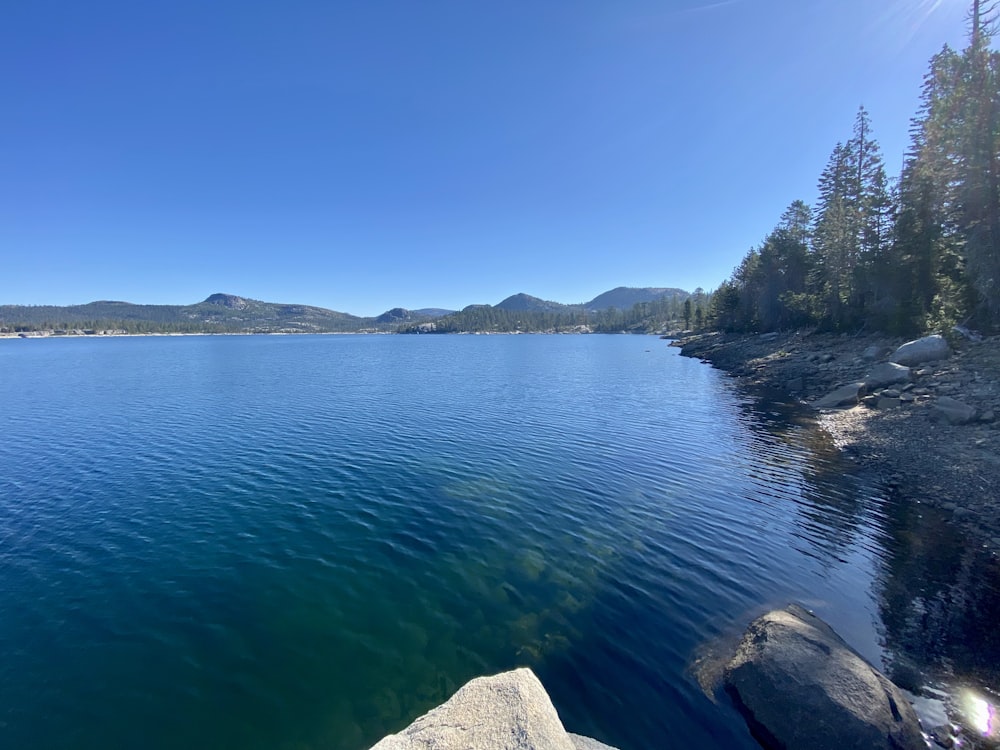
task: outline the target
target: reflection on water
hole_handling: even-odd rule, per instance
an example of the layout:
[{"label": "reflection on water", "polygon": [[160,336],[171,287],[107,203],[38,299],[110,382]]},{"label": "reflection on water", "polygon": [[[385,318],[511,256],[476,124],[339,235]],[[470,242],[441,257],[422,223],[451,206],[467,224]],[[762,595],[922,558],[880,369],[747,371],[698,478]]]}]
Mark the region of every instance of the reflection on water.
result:
[{"label": "reflection on water", "polygon": [[905,681],[908,665],[917,665],[933,679],[942,679],[949,682],[975,681],[992,687],[1000,685],[1000,561],[968,537],[941,512],[927,506],[898,499],[890,505],[884,517],[881,564],[878,579],[879,609],[892,667],[901,673]]},{"label": "reflection on water", "polygon": [[[952,719],[959,722],[976,748],[984,737],[1000,743],[996,688],[1000,686],[1000,559],[953,524],[947,514],[912,500],[876,490],[868,483],[837,482],[836,474],[845,471],[846,460],[823,432],[817,429],[811,414],[779,393],[758,390],[740,406],[756,428],[792,450],[806,446],[798,491],[805,501],[793,499],[799,533],[794,536],[808,540],[801,554],[842,563],[862,549],[870,555],[875,573],[871,589],[877,605],[881,649],[861,647],[868,659],[888,672],[897,683],[919,694],[926,685],[929,697],[945,701]],[[694,671],[708,694],[718,686],[721,670],[739,635],[732,631],[699,651]],[[750,474],[771,488],[787,480],[787,451],[761,451],[758,444],[754,453],[759,463]]]}]

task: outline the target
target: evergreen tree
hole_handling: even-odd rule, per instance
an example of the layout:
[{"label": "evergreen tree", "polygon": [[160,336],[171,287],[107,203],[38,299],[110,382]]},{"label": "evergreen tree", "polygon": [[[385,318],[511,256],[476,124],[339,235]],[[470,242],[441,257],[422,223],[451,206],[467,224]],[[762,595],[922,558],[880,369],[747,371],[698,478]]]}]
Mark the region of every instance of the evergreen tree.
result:
[{"label": "evergreen tree", "polygon": [[965,242],[965,254],[969,278],[978,298],[977,310],[985,319],[1000,320],[1000,55],[988,48],[993,34],[997,3],[988,4],[975,0],[970,15],[970,43],[962,57],[961,104],[960,142],[958,150],[958,191],[956,196],[959,228]]}]

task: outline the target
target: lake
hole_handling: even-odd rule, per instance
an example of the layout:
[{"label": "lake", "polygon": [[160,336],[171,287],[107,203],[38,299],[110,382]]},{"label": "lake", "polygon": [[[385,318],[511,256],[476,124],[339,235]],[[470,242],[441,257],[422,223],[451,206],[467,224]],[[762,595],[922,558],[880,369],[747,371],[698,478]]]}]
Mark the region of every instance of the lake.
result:
[{"label": "lake", "polygon": [[[206,336],[0,341],[0,746],[12,748],[265,748],[362,750],[443,700],[473,676],[530,665],[545,684],[567,728],[627,750],[664,747],[757,748],[740,718],[723,697],[706,695],[692,666],[768,608],[796,601],[815,610],[877,667],[889,664],[897,641],[926,663],[954,656],[940,650],[990,623],[960,622],[951,635],[927,637],[905,617],[909,575],[930,592],[953,591],[951,565],[914,567],[907,544],[917,523],[830,445],[798,408],[741,391],[729,377],[647,336]],[[965,581],[995,607],[996,590],[969,572]]]}]

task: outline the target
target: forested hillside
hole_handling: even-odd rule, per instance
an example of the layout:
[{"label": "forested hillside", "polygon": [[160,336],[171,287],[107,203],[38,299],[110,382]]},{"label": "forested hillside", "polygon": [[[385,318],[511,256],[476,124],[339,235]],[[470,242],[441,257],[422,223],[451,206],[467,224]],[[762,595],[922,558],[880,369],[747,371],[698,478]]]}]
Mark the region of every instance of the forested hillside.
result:
[{"label": "forested hillside", "polygon": [[[400,333],[439,333],[580,332],[610,333],[631,332],[653,332],[677,328],[684,325],[685,313],[690,319],[692,306],[691,297],[684,299],[678,295],[667,295],[653,301],[637,303],[627,310],[611,307],[596,311],[580,306],[563,306],[553,309],[512,309],[488,305],[471,305],[460,311],[429,322],[401,327]],[[699,312],[708,299],[699,288],[693,296],[695,307]]]},{"label": "forested hillside", "polygon": [[51,330],[119,331],[131,333],[322,332],[353,331],[375,324],[374,320],[362,318],[313,306],[271,303],[225,294],[213,294],[202,302],[190,305],[143,305],[117,301],[101,301],[72,306],[40,306],[0,305],[0,330],[12,332]]},{"label": "forested hillside", "polygon": [[912,121],[910,146],[899,178],[888,179],[871,120],[863,107],[859,110],[851,135],[835,146],[819,181],[819,199],[813,208],[794,200],[762,244],[751,251],[713,295],[707,324],[730,331],[767,331],[805,325],[840,331],[881,330],[904,335],[964,323],[991,330],[1000,326],[1000,53],[990,49],[1000,4],[975,1],[970,9],[968,47],[960,53],[946,46],[931,59],[923,85],[920,109]]}]

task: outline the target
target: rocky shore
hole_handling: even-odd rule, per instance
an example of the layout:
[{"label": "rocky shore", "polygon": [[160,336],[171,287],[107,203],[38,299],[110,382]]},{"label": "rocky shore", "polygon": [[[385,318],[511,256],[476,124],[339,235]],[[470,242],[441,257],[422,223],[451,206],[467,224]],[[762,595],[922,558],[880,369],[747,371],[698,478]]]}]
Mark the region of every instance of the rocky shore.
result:
[{"label": "rocky shore", "polygon": [[1000,337],[982,337],[966,332],[955,332],[937,343],[948,347],[935,358],[898,366],[889,363],[905,340],[881,336],[850,336],[800,331],[754,335],[708,333],[674,340],[683,355],[701,359],[739,378],[745,385],[776,389],[780,395],[816,407],[820,426],[830,434],[837,445],[851,457],[879,475],[888,489],[904,499],[940,508],[966,534],[998,556],[1000,552],[1000,372]]}]

